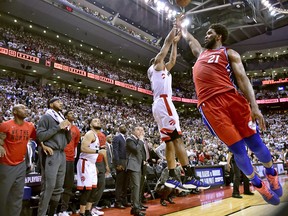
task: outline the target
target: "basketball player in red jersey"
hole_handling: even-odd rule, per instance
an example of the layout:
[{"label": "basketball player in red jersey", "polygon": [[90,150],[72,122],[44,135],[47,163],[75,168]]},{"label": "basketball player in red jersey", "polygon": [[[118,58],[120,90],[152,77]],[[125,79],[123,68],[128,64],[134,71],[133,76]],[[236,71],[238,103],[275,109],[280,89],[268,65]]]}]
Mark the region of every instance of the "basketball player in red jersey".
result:
[{"label": "basketball player in red jersey", "polygon": [[[193,79],[195,86],[198,99],[198,108],[203,117],[205,123],[213,134],[217,136],[223,143],[225,143],[233,154],[237,165],[251,181],[257,191],[261,194],[265,201],[276,206],[280,203],[280,198],[282,195],[282,187],[279,182],[277,173],[273,166],[270,152],[260,137],[258,132],[256,123],[258,123],[261,129],[265,130],[265,122],[256,102],[252,86],[247,76],[239,54],[235,51],[227,48],[222,45],[228,37],[228,30],[222,25],[218,24],[214,24],[209,27],[205,37],[205,47],[203,48],[200,44],[186,29],[182,29],[182,34],[188,43],[194,56],[198,58],[193,69]],[[269,182],[270,188],[255,174],[254,170],[246,151],[245,146],[246,144],[263,164],[265,168],[267,178]],[[238,86],[242,93],[238,92],[237,86]],[[233,81],[234,76],[237,83]]]},{"label": "basketball player in red jersey", "polygon": [[0,124],[1,143],[0,146],[0,216],[19,216],[21,212],[22,206],[22,201],[25,183],[26,168],[25,157],[27,150],[27,145],[30,139],[36,139],[36,132],[35,128],[33,124],[24,120],[27,116],[28,112],[26,106],[20,104],[13,106],[12,112],[14,116],[14,119],[1,123]]},{"label": "basketball player in red jersey", "polygon": [[[153,115],[157,123],[162,141],[165,141],[166,145],[166,158],[169,171],[169,177],[165,183],[166,186],[172,188],[176,188],[180,190],[195,189],[193,188],[206,189],[210,187],[210,186],[196,179],[193,171],[189,164],[187,155],[182,138],[182,133],[180,127],[178,114],[172,101],[172,76],[170,71],[176,62],[177,50],[177,44],[181,37],[181,31],[178,31],[178,19],[176,23],[166,38],[163,46],[157,56],[150,61],[151,65],[148,70],[148,76],[150,80],[153,93],[153,98],[154,102],[152,107]],[[176,166],[175,153],[178,158],[185,172],[186,178],[183,185],[177,179],[175,171]],[[164,60],[171,46],[172,45],[169,62],[165,63]]]}]

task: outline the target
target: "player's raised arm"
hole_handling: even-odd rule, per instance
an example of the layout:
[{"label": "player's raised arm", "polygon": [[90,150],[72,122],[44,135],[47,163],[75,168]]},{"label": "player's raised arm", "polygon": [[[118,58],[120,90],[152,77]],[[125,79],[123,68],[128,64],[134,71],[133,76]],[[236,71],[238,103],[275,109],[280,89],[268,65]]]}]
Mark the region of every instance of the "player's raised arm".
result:
[{"label": "player's raised arm", "polygon": [[202,47],[198,40],[193,37],[188,31],[187,28],[182,28],[182,35],[183,37],[189,45],[190,48],[193,54],[197,59],[201,53],[202,52],[204,48],[202,48]]},{"label": "player's raised arm", "polygon": [[179,41],[181,37],[181,31],[179,31],[173,40],[172,45],[169,61],[169,62],[165,63],[167,64],[165,65],[167,70],[170,71],[176,63],[177,53],[177,44]]},{"label": "player's raised arm", "polygon": [[156,56],[154,61],[155,69],[158,70],[163,70],[164,62],[164,60],[167,55],[174,38],[176,33],[176,28],[174,25],[172,29],[169,33],[165,39],[164,43],[160,51]]}]

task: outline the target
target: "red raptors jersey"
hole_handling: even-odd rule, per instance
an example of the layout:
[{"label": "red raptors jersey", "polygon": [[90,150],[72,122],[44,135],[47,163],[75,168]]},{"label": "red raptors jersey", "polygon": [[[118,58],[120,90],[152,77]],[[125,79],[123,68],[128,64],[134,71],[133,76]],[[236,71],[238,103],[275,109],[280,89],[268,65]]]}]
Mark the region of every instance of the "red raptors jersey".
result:
[{"label": "red raptors jersey", "polygon": [[[97,133],[97,134],[100,144],[100,150],[101,148],[101,147],[106,145],[106,137],[104,133],[100,132]],[[97,162],[102,162],[104,158],[104,156],[100,153],[98,156],[96,163]]]},{"label": "red raptors jersey", "polygon": [[196,92],[198,99],[198,107],[202,103],[215,95],[235,89],[235,86],[232,77],[232,69],[229,64],[227,50],[225,47],[221,47],[218,49],[208,50],[204,50],[200,55],[195,64],[193,70],[193,80],[195,84]]},{"label": "red raptors jersey", "polygon": [[75,149],[77,146],[80,140],[80,132],[78,128],[74,125],[71,125],[71,129],[70,127],[72,138],[70,142],[71,143],[68,143],[64,150],[66,155],[66,160],[69,161],[74,161],[75,153]]},{"label": "red raptors jersey", "polygon": [[34,126],[32,123],[24,121],[25,122],[21,125],[16,124],[14,120],[10,120],[0,124],[0,132],[4,132],[6,135],[6,137],[4,141],[4,149],[6,150],[6,154],[4,157],[0,157],[0,164],[4,164],[13,166],[19,164],[25,160],[25,155],[27,151],[27,145],[30,138],[35,139],[36,137],[36,131]]}]

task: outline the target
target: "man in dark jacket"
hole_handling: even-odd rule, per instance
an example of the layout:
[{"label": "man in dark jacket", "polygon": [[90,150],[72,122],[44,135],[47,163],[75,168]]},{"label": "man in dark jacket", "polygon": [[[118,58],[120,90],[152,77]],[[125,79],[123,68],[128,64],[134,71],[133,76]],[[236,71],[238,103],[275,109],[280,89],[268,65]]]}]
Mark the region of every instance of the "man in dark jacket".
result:
[{"label": "man in dark jacket", "polygon": [[143,139],[144,141],[144,132],[143,127],[135,126],[132,130],[132,135],[126,140],[127,162],[126,170],[130,178],[131,188],[131,200],[133,204],[133,206],[131,210],[131,214],[134,214],[134,216],[143,216],[146,214],[142,212],[141,213],[140,194],[141,172],[142,166],[145,159],[144,144]]},{"label": "man in dark jacket", "polygon": [[126,170],[126,142],[125,135],[127,131],[126,126],[124,125],[120,125],[119,128],[119,134],[114,137],[112,142],[113,150],[113,163],[116,170],[116,174],[115,195],[115,207],[118,208],[123,209],[126,207],[130,206],[127,200],[127,196],[128,180]]}]

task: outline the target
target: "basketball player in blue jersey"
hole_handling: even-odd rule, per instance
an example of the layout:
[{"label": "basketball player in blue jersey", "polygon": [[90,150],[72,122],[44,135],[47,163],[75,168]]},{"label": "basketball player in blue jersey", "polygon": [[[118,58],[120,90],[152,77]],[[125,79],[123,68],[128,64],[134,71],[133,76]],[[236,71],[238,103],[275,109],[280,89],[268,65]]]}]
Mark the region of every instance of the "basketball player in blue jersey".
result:
[{"label": "basketball player in blue jersey", "polygon": [[[179,123],[179,117],[172,101],[172,78],[170,71],[176,62],[177,50],[177,44],[181,37],[181,32],[177,31],[178,27],[176,18],[176,24],[174,24],[173,28],[165,39],[164,44],[160,51],[155,58],[151,59],[150,64],[151,65],[148,70],[148,76],[151,82],[151,86],[153,93],[153,101],[152,109],[153,115],[157,123],[162,141],[165,141],[166,145],[166,158],[169,171],[169,177],[165,184],[167,187],[176,188],[183,191],[196,188],[201,189],[208,189],[210,186],[198,180],[194,177],[194,173],[188,162],[188,158],[182,138],[182,134]],[[184,184],[183,184],[177,180],[175,172],[176,164],[175,155],[176,155],[184,170],[186,176]],[[169,61],[165,64],[164,60],[172,44],[172,47]]]},{"label": "basketball player in blue jersey", "polygon": [[[266,129],[264,119],[257,104],[252,86],[247,76],[239,54],[235,51],[227,48],[222,45],[228,37],[228,32],[225,26],[218,24],[214,24],[209,27],[205,37],[205,48],[201,47],[200,43],[185,29],[182,30],[183,37],[185,38],[197,60],[193,68],[193,78],[198,100],[198,108],[211,132],[227,145],[230,151],[234,154],[234,158],[237,165],[250,180],[257,191],[261,194],[265,201],[273,205],[278,205],[283,192],[282,187],[279,181],[277,172],[274,168],[270,152],[262,140],[257,130],[256,122],[262,130]],[[245,149],[246,144],[263,164],[266,176],[269,183],[269,188],[256,174]],[[238,85],[230,78],[234,76]],[[241,92],[238,92],[238,86]]]}]

